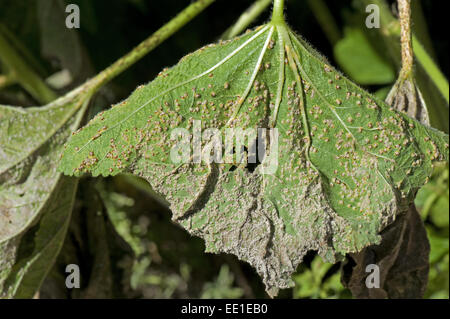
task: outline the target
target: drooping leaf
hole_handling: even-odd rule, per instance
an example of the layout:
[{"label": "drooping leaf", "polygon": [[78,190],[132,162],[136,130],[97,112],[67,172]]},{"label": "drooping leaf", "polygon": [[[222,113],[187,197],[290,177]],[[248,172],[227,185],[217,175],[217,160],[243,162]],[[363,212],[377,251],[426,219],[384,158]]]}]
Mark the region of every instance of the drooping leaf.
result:
[{"label": "drooping leaf", "polygon": [[[291,276],[307,251],[316,250],[327,262],[333,262],[346,253],[359,251],[368,245],[380,243],[379,232],[395,219],[397,213],[408,207],[416,190],[424,184],[431,172],[433,161],[448,160],[448,136],[395,111],[342,76],[303,40],[282,24],[268,24],[232,41],[207,46],[185,57],[173,68],[164,70],[153,82],[139,88],[125,101],[98,115],[86,126],[71,138],[64,153],[60,167],[65,174],[78,176],[86,172],[106,176],[128,171],[145,178],[170,204],[174,219],[191,233],[205,239],[207,252],[230,252],[254,266],[263,279],[269,294],[275,295],[279,289],[292,286]],[[237,156],[227,163],[174,163],[169,155],[178,142],[170,137],[175,128],[187,128],[195,137],[198,132],[194,119],[201,121],[201,129],[217,129],[224,135],[227,128],[277,128],[279,133],[278,145],[273,135],[265,150],[266,156],[259,165],[243,165]],[[210,152],[213,138],[202,136],[203,156]],[[226,155],[234,156],[231,148],[225,148]],[[251,143],[247,141],[247,149],[251,150]],[[270,173],[274,163],[276,170]]]},{"label": "drooping leaf", "polygon": [[29,231],[18,235],[9,240],[0,243],[0,298],[32,298],[38,290],[44,279],[51,268],[62,247],[69,223],[77,184],[76,179],[64,176],[59,179],[56,190],[51,194],[51,198],[47,202],[40,219]]},{"label": "drooping leaf", "polygon": [[19,234],[32,224],[45,205],[62,175],[57,172],[60,156],[63,149],[63,143],[67,140],[71,133],[77,129],[88,101],[85,96],[69,95],[46,106],[23,109],[19,107],[0,106],[0,242],[5,241]]},{"label": "drooping leaf", "polygon": [[[422,298],[425,292],[428,280],[430,244],[429,244],[425,227],[413,203],[407,212],[399,213],[398,219],[381,233],[382,241],[380,245],[374,245],[366,248],[361,252],[350,256],[354,262],[354,267],[343,267],[342,282],[352,291],[352,296],[356,298],[389,299],[409,299]],[[367,275],[366,267],[371,264],[379,265],[379,287],[369,288],[366,284]]]},{"label": "drooping leaf", "polygon": [[45,106],[24,109],[19,107],[0,106],[0,260],[0,295],[8,297],[33,297],[47,273],[51,268],[64,240],[71,213],[74,194],[76,190],[77,179],[64,177],[57,169],[64,144],[72,133],[78,128],[91,94],[81,90],[77,90]]}]

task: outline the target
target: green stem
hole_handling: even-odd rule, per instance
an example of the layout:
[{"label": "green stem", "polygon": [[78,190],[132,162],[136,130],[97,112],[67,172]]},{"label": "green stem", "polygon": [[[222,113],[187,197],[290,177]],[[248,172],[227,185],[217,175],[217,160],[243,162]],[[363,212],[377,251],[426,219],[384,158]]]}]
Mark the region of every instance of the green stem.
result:
[{"label": "green stem", "polygon": [[308,4],[326,36],[333,46],[341,37],[337,24],[333,16],[327,6],[323,0],[308,0]]},{"label": "green stem", "polygon": [[272,0],[257,0],[241,15],[234,25],[227,29],[221,37],[221,39],[227,40],[233,38],[239,34],[252,23],[255,19],[259,17],[262,12],[271,4]]},{"label": "green stem", "polygon": [[272,18],[271,22],[275,24],[283,24],[285,23],[284,16],[284,0],[274,0],[273,11]]},{"label": "green stem", "polygon": [[11,77],[33,96],[38,101],[43,104],[47,104],[57,98],[57,94],[51,90],[33,69],[22,59],[20,55],[10,43],[10,42],[5,35],[1,27],[0,30],[0,59],[2,60],[3,64],[7,66],[10,72]]},{"label": "green stem", "polygon": [[118,60],[85,84],[89,89],[91,91],[95,91],[100,87],[104,85],[116,76],[124,71],[176,32],[214,2],[216,0],[197,0],[197,1],[188,6],[175,17],[136,47],[130,52]]}]

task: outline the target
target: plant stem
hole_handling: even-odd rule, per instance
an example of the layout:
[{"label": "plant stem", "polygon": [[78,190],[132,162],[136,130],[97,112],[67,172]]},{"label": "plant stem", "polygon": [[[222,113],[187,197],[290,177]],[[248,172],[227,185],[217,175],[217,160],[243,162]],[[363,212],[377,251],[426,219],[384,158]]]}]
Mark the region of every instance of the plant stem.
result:
[{"label": "plant stem", "polygon": [[284,0],[274,0],[273,11],[272,18],[271,22],[275,24],[283,24],[285,23],[284,16]]},{"label": "plant stem", "polygon": [[272,0],[257,0],[241,15],[234,25],[227,29],[220,38],[225,40],[233,38],[239,34],[252,23],[255,19],[259,17],[262,12],[269,6]]},{"label": "plant stem", "polygon": [[95,91],[128,68],[180,29],[216,0],[197,0],[197,1],[188,6],[175,17],[136,47],[130,52],[124,56],[86,83],[86,85],[90,91]]},{"label": "plant stem", "polygon": [[333,46],[341,37],[337,24],[333,16],[327,6],[323,0],[308,0],[308,4],[326,36]]},{"label": "plant stem", "polygon": [[[449,104],[449,86],[448,81],[437,65],[428,53],[423,47],[418,38],[412,35],[413,51],[417,60],[421,65],[428,76],[445,99],[446,103]],[[401,35],[401,26],[398,20],[396,20],[392,14],[385,0],[361,0],[362,3],[366,4],[374,4],[378,5],[380,9],[381,25],[381,34],[386,37],[390,37],[392,36],[396,37]]]},{"label": "plant stem", "polygon": [[4,34],[1,27],[0,30],[0,58],[4,64],[8,67],[11,77],[18,83],[38,101],[43,104],[49,103],[50,102],[57,98],[57,94],[51,90],[39,76],[21,57]]},{"label": "plant stem", "polygon": [[408,78],[411,74],[413,70],[414,56],[412,45],[411,28],[411,11],[410,0],[398,0],[399,18],[401,31],[400,29],[401,51],[402,66],[400,72],[400,77],[404,79]]}]

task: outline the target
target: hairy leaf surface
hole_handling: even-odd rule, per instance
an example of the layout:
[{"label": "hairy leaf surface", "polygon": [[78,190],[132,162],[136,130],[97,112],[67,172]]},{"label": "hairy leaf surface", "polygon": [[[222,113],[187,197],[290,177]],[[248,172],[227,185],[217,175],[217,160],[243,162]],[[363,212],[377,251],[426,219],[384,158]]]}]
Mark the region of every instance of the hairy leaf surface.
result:
[{"label": "hairy leaf surface", "polygon": [[34,219],[45,205],[61,176],[57,171],[61,153],[65,142],[72,132],[76,130],[80,122],[83,111],[77,112],[82,107],[87,105],[86,99],[79,97],[75,94],[70,94],[46,106],[23,109],[19,107],[0,106],[0,243],[19,234],[33,223]]},{"label": "hairy leaf surface", "polygon": [[[380,240],[379,232],[393,220],[412,201],[414,192],[425,183],[432,170],[433,161],[448,160],[448,136],[395,111],[348,80],[329,65],[327,61],[283,24],[267,24],[232,41],[209,45],[185,57],[173,68],[163,70],[154,81],[137,89],[127,100],[100,114],[70,139],[63,156],[60,168],[65,174],[79,176],[86,172],[106,176],[128,171],[145,178],[170,203],[174,219],[191,233],[204,239],[207,251],[232,253],[254,266],[263,279],[269,294],[275,295],[279,289],[292,286],[291,275],[309,250],[316,250],[327,261],[334,261],[345,253],[357,251]],[[235,149],[223,149],[224,153],[233,156],[233,161],[224,163],[195,163],[175,164],[169,155],[178,141],[170,137],[174,128],[188,128],[195,138],[197,128],[193,120],[201,120],[202,130],[217,129],[224,134],[226,128],[278,128],[278,165],[274,174],[267,174],[271,155],[276,155],[276,139],[272,138],[265,148],[266,157],[258,166],[239,162]],[[212,141],[203,135],[203,155],[209,153]]]},{"label": "hairy leaf surface", "polygon": [[77,129],[89,100],[90,93],[85,94],[82,90],[76,90],[46,106],[23,109],[19,107],[0,106],[0,296],[31,298],[38,289],[58,254],[64,240],[72,209],[73,199],[76,190],[77,180],[63,176],[57,169],[64,144],[73,131]]}]

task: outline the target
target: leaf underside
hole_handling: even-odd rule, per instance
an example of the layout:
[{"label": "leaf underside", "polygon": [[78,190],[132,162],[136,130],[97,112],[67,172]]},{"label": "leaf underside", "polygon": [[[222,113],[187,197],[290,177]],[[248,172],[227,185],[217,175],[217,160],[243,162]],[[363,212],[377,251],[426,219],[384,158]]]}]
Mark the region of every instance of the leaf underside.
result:
[{"label": "leaf underside", "polygon": [[17,107],[4,106],[0,105],[0,243],[17,235],[31,225],[48,200],[61,176],[57,169],[64,144],[70,136],[78,127],[88,100],[75,94],[70,94],[43,107],[35,107],[24,109]]},{"label": "leaf underside", "polygon": [[[60,168],[65,174],[79,176],[86,172],[105,176],[127,171],[145,178],[170,204],[174,219],[191,233],[205,239],[207,252],[229,252],[254,266],[262,278],[270,295],[277,295],[278,289],[292,286],[291,276],[307,251],[316,250],[326,261],[333,262],[348,252],[356,252],[369,245],[379,243],[379,232],[395,219],[397,213],[404,211],[416,192],[426,181],[432,170],[433,161],[448,160],[448,136],[391,109],[341,75],[304,41],[283,25],[268,24],[233,40],[207,46],[185,57],[173,68],[163,70],[153,82],[139,88],[126,100],[99,114],[86,126],[70,138],[64,152]],[[278,154],[278,168],[274,174],[263,174],[264,162],[254,169],[238,163],[200,163],[174,164],[169,156],[177,141],[170,138],[174,128],[186,128],[192,131],[194,120],[202,120],[202,130],[216,128],[223,132],[228,128],[277,128],[279,133]],[[206,147],[211,141],[204,139],[201,144]],[[270,143],[265,154],[272,153]]]},{"label": "leaf underside", "polygon": [[50,269],[63,243],[70,218],[77,183],[76,179],[63,176],[57,169],[64,144],[74,130],[78,128],[89,98],[75,91],[45,106],[23,109],[19,107],[0,106],[0,297],[32,298]]},{"label": "leaf underside", "polygon": [[0,243],[0,298],[33,298],[47,275],[51,269],[63,245],[69,225],[77,183],[75,179],[63,175],[58,183],[57,188],[51,195],[50,199],[42,210],[42,216],[28,231],[20,234],[7,241]]}]

